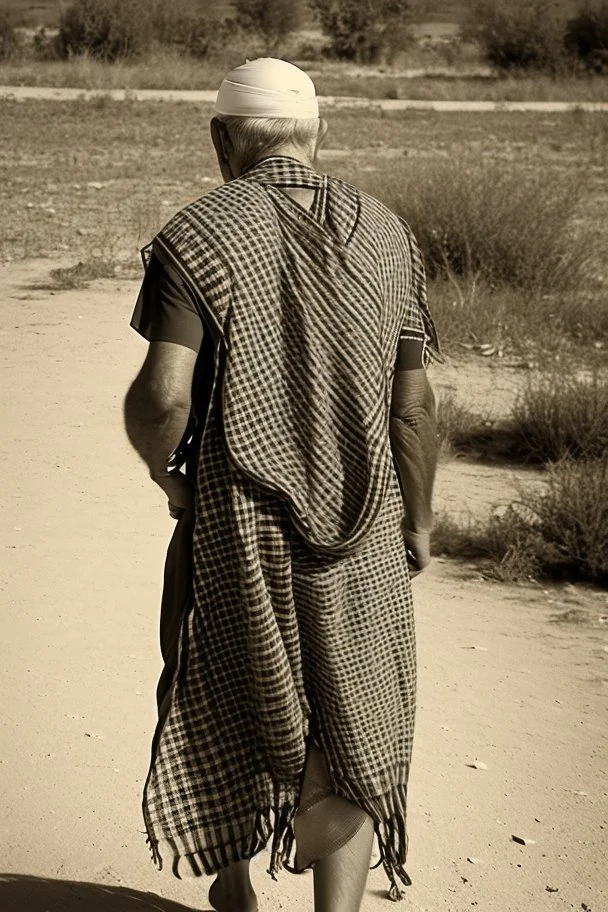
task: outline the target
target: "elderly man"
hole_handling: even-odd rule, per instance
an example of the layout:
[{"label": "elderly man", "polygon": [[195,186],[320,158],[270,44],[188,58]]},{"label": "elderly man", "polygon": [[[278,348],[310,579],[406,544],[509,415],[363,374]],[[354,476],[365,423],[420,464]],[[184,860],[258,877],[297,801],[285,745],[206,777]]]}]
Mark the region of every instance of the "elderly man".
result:
[{"label": "elderly man", "polygon": [[145,822],[154,861],[170,860],[175,874],[216,875],[208,898],[218,912],[253,912],[258,906],[249,875],[249,860],[269,844],[272,876],[282,865],[299,872],[312,866],[316,912],[355,912],[360,908],[375,834],[394,900],[406,883],[406,798],[415,709],[415,648],[410,573],[427,567],[436,448],[433,397],[424,368],[438,349],[419,251],[408,227],[374,198],[312,168],[325,131],[311,80],[298,68],[279,60],[261,58],[234,69],[221,84],[210,132],[225,183],[178,212],[154,240],[132,324],[149,342],[148,354],[125,402],[126,432],[166,495],[177,526],[167,555],[160,636],[166,664],[158,688],[159,718],[144,797]]}]

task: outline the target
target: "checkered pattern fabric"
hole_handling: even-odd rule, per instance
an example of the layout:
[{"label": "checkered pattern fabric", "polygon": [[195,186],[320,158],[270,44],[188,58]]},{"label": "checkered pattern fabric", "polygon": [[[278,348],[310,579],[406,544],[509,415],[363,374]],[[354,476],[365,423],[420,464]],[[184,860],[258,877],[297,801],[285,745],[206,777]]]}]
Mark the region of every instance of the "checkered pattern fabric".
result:
[{"label": "checkered pattern fabric", "polygon": [[[313,737],[325,753],[334,791],[360,805],[372,816],[393,899],[401,895],[397,880],[406,884],[406,794],[414,725],[415,649],[411,591],[401,530],[403,507],[388,440],[389,393],[400,334],[423,333],[431,356],[438,343],[425,300],[422,263],[410,230],[376,200],[287,158],[272,158],[185,208],[164,228],[158,239],[200,302],[202,319],[216,341],[215,383],[199,439],[192,606],[182,627],[179,667],[168,712],[157,732],[143,803],[148,835],[156,861],[169,851],[176,874],[184,862],[197,874],[210,872],[260,851],[272,836],[271,874],[289,859],[307,740]],[[281,190],[288,186],[314,189],[314,206],[308,214]]]}]

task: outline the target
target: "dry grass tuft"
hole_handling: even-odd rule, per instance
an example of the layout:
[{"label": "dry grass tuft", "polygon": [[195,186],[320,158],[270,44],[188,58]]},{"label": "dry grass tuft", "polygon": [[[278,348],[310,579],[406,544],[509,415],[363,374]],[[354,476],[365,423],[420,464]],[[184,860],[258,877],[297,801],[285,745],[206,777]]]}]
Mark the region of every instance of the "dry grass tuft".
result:
[{"label": "dry grass tuft", "polygon": [[596,278],[601,254],[598,236],[577,221],[581,202],[588,194],[586,171],[573,169],[561,174],[551,174],[516,163],[465,157],[451,158],[423,162],[422,166],[409,169],[402,183],[380,186],[377,190],[390,207],[409,222],[424,252],[430,277],[455,277],[524,289],[528,294],[578,287]]},{"label": "dry grass tuft", "polygon": [[[544,463],[568,458],[577,460],[603,458],[608,451],[608,380],[596,371],[588,378],[579,378],[563,371],[542,376],[529,384],[517,399],[512,412],[511,429],[514,456],[520,460],[531,463]],[[608,500],[608,492],[604,492],[604,498]]]},{"label": "dry grass tuft", "polygon": [[110,261],[103,258],[92,258],[80,262],[72,266],[52,269],[50,275],[53,282],[53,288],[59,290],[66,290],[86,288],[91,282],[106,278],[115,278],[120,270],[120,266],[114,261]]},{"label": "dry grass tuft", "polygon": [[507,582],[525,581],[534,578],[541,578],[591,582],[603,586],[608,586],[608,459],[580,462],[564,460],[549,469],[546,487],[541,493],[524,493],[519,502],[494,515],[484,524],[459,525],[444,514],[437,518],[433,535],[433,546],[435,553],[462,559],[480,561],[484,572],[491,578]]},{"label": "dry grass tuft", "polygon": [[440,455],[444,458],[448,458],[468,448],[472,439],[487,422],[481,415],[474,413],[457,401],[454,393],[450,392],[439,396],[437,400],[437,433],[440,449]]}]

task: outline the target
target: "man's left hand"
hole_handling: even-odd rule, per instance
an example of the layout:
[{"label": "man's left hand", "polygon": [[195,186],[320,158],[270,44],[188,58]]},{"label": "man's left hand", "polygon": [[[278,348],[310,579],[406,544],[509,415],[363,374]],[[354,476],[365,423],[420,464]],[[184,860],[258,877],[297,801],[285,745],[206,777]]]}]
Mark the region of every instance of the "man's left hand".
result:
[{"label": "man's left hand", "polygon": [[154,476],[153,479],[162,489],[168,497],[169,505],[169,512],[172,518],[179,519],[184,512],[192,508],[194,503],[194,486],[182,473],[178,472],[173,474],[166,474]]}]

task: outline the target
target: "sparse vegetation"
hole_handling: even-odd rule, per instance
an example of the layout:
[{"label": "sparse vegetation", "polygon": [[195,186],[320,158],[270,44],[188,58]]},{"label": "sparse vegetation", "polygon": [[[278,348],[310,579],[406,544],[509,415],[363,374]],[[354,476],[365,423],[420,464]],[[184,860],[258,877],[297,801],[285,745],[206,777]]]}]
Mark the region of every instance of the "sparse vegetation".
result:
[{"label": "sparse vegetation", "polygon": [[[600,459],[608,453],[608,380],[596,370],[591,377],[578,378],[567,371],[556,371],[531,382],[519,396],[514,406],[511,420],[514,455],[526,462],[544,463],[569,458],[573,460]],[[603,494],[608,501],[608,488]]]},{"label": "sparse vegetation", "polygon": [[329,50],[332,55],[340,59],[357,61],[363,63],[377,62],[384,59],[391,60],[397,51],[402,49],[411,38],[409,28],[412,10],[411,0],[310,0],[310,4],[318,18],[322,28],[329,40]]},{"label": "sparse vegetation", "polygon": [[74,0],[61,14],[57,44],[59,55],[67,57],[84,53],[109,61],[136,56],[149,47],[153,36],[153,23],[146,3],[141,0]]},{"label": "sparse vegetation", "polygon": [[418,158],[403,170],[399,183],[383,174],[360,175],[363,184],[409,222],[424,253],[434,313],[442,338],[471,346],[487,342],[496,352],[515,349],[525,353],[531,341],[543,336],[546,347],[560,347],[564,340],[594,342],[608,341],[608,315],[601,290],[605,236],[585,214],[583,201],[592,198],[588,167],[559,172],[534,166],[528,161],[456,154]]},{"label": "sparse vegetation", "polygon": [[69,290],[86,288],[91,282],[106,278],[114,278],[120,273],[120,268],[114,261],[99,257],[77,262],[74,266],[51,269],[52,288],[56,290]]},{"label": "sparse vegetation", "polygon": [[431,277],[461,277],[468,280],[481,279],[487,283],[515,286],[531,293],[579,286],[593,274],[594,258],[598,253],[597,243],[591,233],[573,222],[579,213],[579,203],[585,192],[585,174],[576,170],[558,177],[515,163],[461,157],[424,162],[423,168],[412,168],[398,186],[377,188],[386,202],[409,222],[425,254],[427,269]]},{"label": "sparse vegetation", "polygon": [[440,455],[444,458],[449,458],[464,447],[468,448],[471,441],[487,421],[483,416],[474,413],[460,402],[453,393],[439,395],[437,402],[437,434],[440,447]]},{"label": "sparse vegetation", "polygon": [[261,37],[265,53],[275,55],[289,34],[297,29],[302,20],[302,7],[290,0],[233,0],[237,23],[247,31],[253,32]]},{"label": "sparse vegetation", "polygon": [[437,517],[433,540],[435,553],[457,558],[481,562],[486,575],[505,582],[523,581],[533,578],[581,580],[608,586],[608,461],[605,456],[600,460],[578,462],[565,460],[550,467],[544,491],[523,493],[519,502],[492,516],[487,522],[461,526],[445,515]]},{"label": "sparse vegetation", "polygon": [[577,14],[567,22],[565,33],[565,45],[567,50],[578,58],[589,71],[608,74],[608,0],[586,0],[580,8]]},{"label": "sparse vegetation", "polygon": [[225,47],[228,41],[234,39],[237,24],[233,20],[212,19],[195,4],[194,0],[174,0],[170,5],[158,0],[73,0],[61,13],[56,43],[57,54],[64,58],[85,55],[110,63],[139,57],[159,47],[172,47],[194,58],[205,58]]},{"label": "sparse vegetation", "polygon": [[463,30],[464,36],[479,43],[488,62],[501,70],[531,70],[554,73],[564,70],[567,63],[564,44],[565,19],[552,0],[513,0],[508,5],[495,0],[475,0]]},{"label": "sparse vegetation", "polygon": [[19,54],[21,50],[21,42],[16,30],[14,17],[10,11],[0,11],[0,61],[10,61],[16,58]]}]

